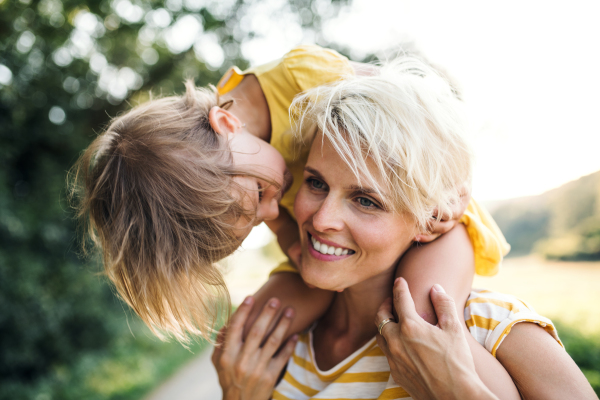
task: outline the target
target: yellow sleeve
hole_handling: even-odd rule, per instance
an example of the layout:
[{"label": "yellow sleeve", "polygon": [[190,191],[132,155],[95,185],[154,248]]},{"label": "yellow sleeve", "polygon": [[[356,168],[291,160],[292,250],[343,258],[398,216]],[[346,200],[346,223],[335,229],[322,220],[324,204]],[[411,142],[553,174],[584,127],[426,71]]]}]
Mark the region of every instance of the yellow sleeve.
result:
[{"label": "yellow sleeve", "polygon": [[475,259],[475,270],[478,275],[487,276],[492,276],[498,273],[503,258],[510,250],[510,246],[490,214],[473,199],[471,199],[466,211],[459,221],[466,226],[474,251]]},{"label": "yellow sleeve", "polygon": [[329,83],[338,81],[345,76],[354,75],[354,71],[347,58],[333,50],[324,48],[314,45],[305,45],[297,47],[288,53],[283,59],[283,63],[297,88],[300,92]]},{"label": "yellow sleeve", "polygon": [[291,143],[282,140],[282,136],[290,130],[289,108],[294,98],[299,94],[309,89],[322,85],[340,80],[345,76],[354,74],[354,71],[347,58],[332,50],[313,45],[303,45],[295,48],[286,54],[279,60],[246,70],[243,74],[253,74],[257,77],[268,104],[271,118],[272,131],[271,144],[289,161],[295,156]]},{"label": "yellow sleeve", "polygon": [[271,276],[274,274],[284,272],[288,272],[299,273],[297,269],[292,264],[287,261],[285,261],[280,264],[270,272],[269,276]]}]

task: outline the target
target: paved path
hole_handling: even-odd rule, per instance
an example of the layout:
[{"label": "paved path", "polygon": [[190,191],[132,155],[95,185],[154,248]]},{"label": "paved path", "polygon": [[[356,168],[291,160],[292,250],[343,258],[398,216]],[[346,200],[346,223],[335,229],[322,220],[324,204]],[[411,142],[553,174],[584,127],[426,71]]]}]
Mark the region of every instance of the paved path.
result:
[{"label": "paved path", "polygon": [[222,392],[218,382],[218,378],[215,370],[210,360],[213,348],[209,348],[182,368],[172,377],[150,394],[145,400],[219,400],[222,396]]}]

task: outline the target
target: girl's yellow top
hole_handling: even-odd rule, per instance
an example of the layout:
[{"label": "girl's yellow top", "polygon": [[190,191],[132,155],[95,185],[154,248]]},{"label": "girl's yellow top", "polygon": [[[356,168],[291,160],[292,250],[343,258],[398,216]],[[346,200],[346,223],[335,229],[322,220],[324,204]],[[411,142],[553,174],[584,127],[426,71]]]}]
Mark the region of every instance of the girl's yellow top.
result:
[{"label": "girl's yellow top", "polygon": [[[294,178],[293,184],[280,203],[294,216],[293,205],[295,197],[303,181],[303,171],[308,155],[308,148],[299,149],[290,134],[291,124],[289,114],[289,108],[295,96],[311,88],[340,80],[349,75],[354,75],[354,71],[347,58],[332,50],[313,45],[303,45],[292,50],[280,59],[242,72],[236,67],[232,67],[222,78],[217,86],[218,93],[222,95],[236,87],[242,80],[244,75],[251,74],[256,76],[262,89],[269,107],[272,128],[271,143],[283,156],[288,167]],[[495,275],[498,271],[503,257],[510,250],[510,246],[494,221],[487,211],[471,199],[467,209],[460,220],[466,227],[474,249],[476,270],[477,274],[487,276]],[[272,272],[292,271],[297,272],[295,268],[288,263],[284,263]]]}]

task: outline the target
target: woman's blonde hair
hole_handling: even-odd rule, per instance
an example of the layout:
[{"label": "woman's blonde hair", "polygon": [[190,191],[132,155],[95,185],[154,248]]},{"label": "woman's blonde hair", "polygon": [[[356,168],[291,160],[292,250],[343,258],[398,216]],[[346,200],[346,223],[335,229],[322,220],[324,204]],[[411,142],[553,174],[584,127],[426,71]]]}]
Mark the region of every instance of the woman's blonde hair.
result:
[{"label": "woman's blonde hair", "polygon": [[[294,125],[296,135],[301,142],[311,141],[317,131],[322,133],[323,140],[328,139],[359,180],[364,180],[381,194],[388,193],[386,208],[391,210],[409,212],[415,219],[421,232],[427,231],[435,207],[441,212],[437,214],[450,213],[450,204],[459,201],[461,186],[470,180],[472,163],[471,151],[465,138],[467,126],[462,110],[463,106],[451,84],[428,65],[415,57],[402,56],[381,67],[379,74],[371,76],[350,76],[333,84],[313,89],[296,98],[291,109],[296,121]],[[369,171],[367,158],[377,166],[377,171]],[[384,187],[377,183],[377,177],[384,177]]]},{"label": "woman's blonde hair", "polygon": [[186,94],[149,101],[114,119],[106,131],[99,135],[85,151],[71,171],[71,194],[86,231],[102,253],[105,271],[121,297],[161,339],[168,332],[182,342],[188,342],[191,334],[209,338],[221,310],[229,310],[229,296],[221,273],[215,263],[233,252],[241,243],[233,233],[233,224],[241,217],[252,218],[252,211],[242,209],[233,179],[240,171],[236,172],[226,138],[212,130],[208,117],[210,109],[218,104],[215,89],[197,88],[190,82],[186,82]]}]

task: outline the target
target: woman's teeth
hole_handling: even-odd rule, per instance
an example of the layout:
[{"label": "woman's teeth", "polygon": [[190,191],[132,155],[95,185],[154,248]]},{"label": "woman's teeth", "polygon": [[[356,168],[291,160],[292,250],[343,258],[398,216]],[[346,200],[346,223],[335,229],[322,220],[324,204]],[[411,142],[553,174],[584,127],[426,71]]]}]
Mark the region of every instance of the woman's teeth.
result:
[{"label": "woman's teeth", "polygon": [[334,255],[338,256],[347,255],[350,251],[351,255],[354,251],[326,245],[327,244],[322,244],[313,237],[311,235],[311,240],[313,244],[313,248],[317,251],[323,254]]}]

